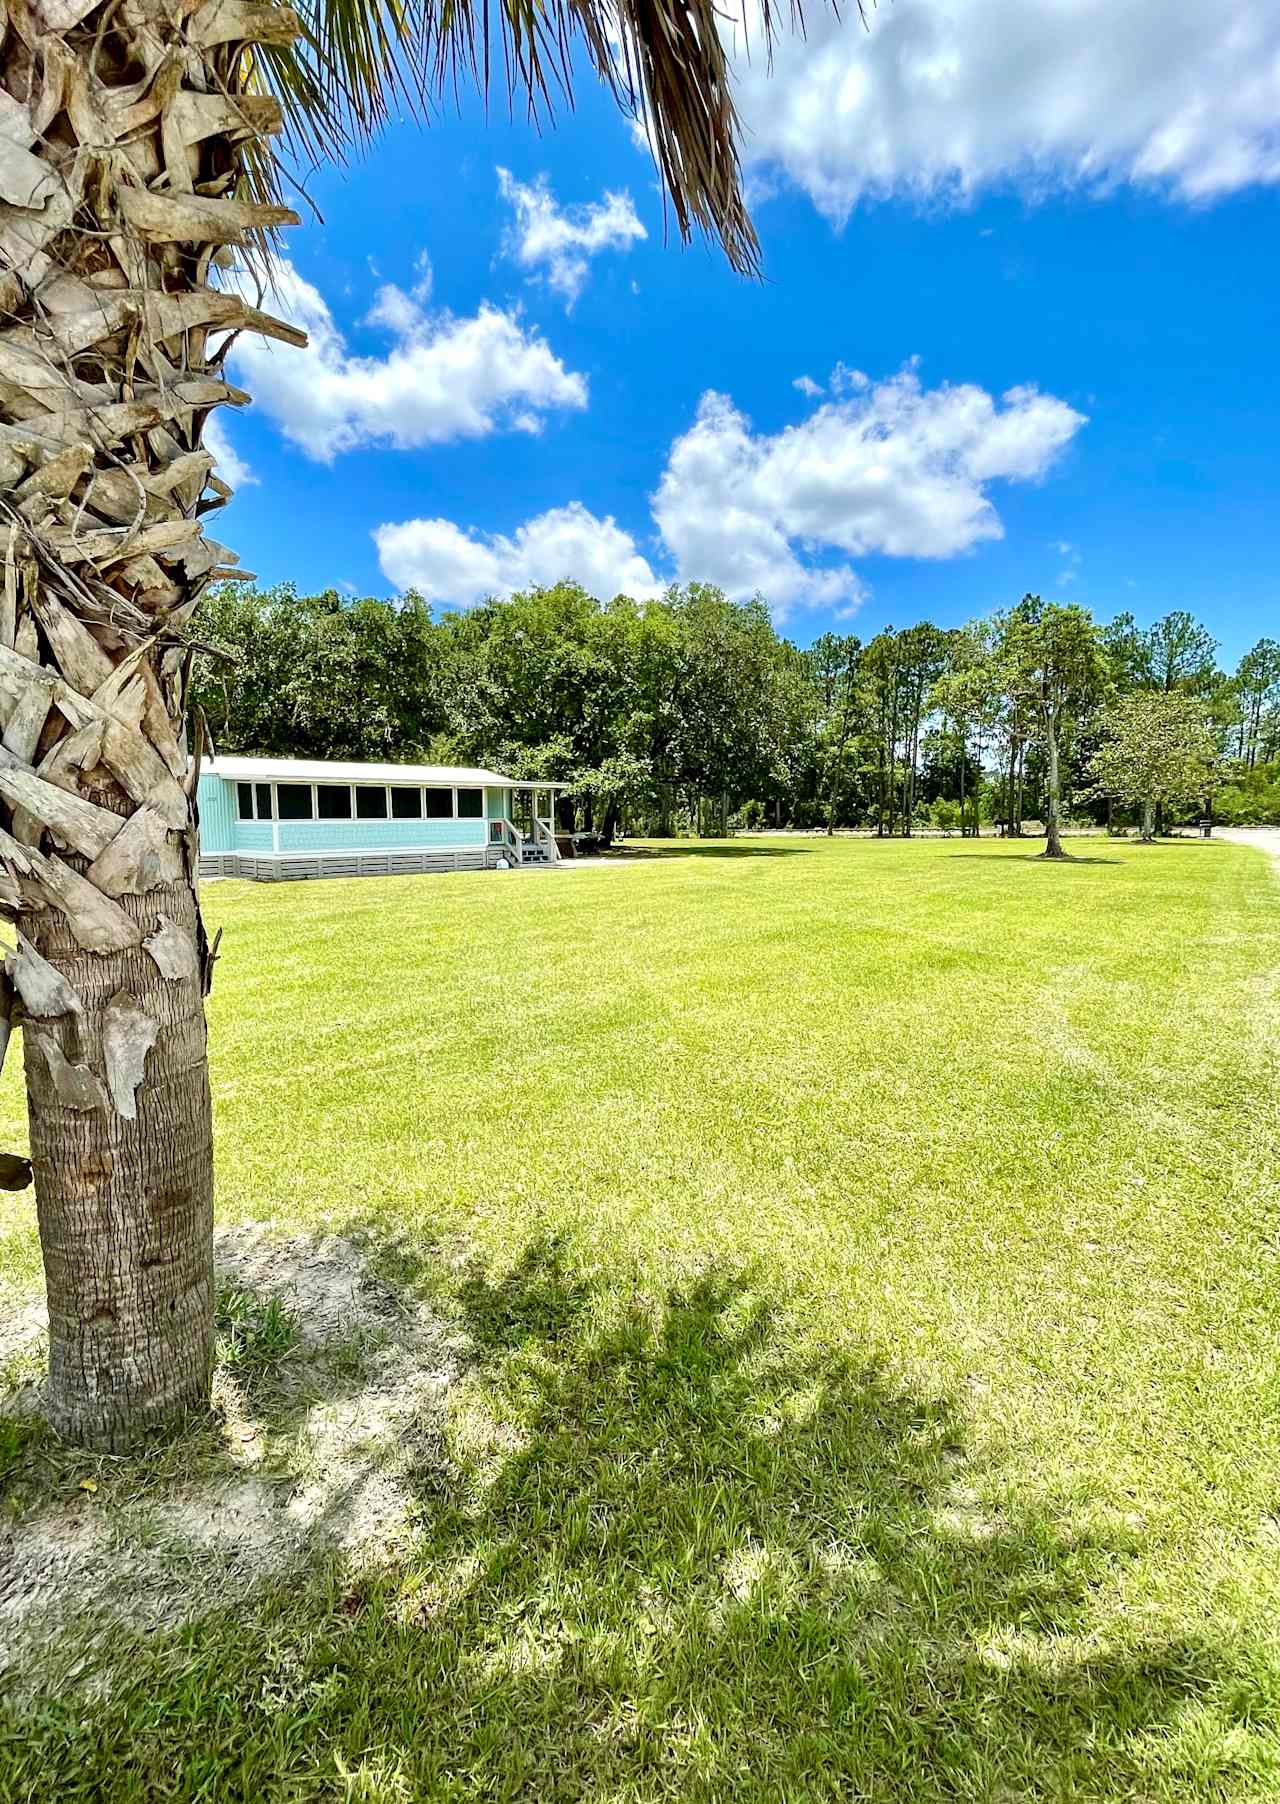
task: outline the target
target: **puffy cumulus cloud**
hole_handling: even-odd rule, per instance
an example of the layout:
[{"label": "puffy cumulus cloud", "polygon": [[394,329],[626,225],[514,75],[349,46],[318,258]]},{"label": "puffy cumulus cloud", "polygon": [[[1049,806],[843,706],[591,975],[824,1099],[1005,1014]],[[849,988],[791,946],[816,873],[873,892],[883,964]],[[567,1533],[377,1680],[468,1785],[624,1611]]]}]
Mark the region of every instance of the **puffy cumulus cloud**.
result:
[{"label": "puffy cumulus cloud", "polygon": [[532,184],[521,184],[504,167],[497,170],[501,196],[512,205],[514,217],[504,243],[508,254],[524,268],[539,275],[572,306],[586,280],[590,260],[605,250],[626,250],[634,242],[648,237],[627,192],[606,192],[602,201],[578,207],[560,208],[544,176]]},{"label": "puffy cumulus cloud", "polygon": [[711,581],[740,599],[760,591],[781,616],[802,607],[825,607],[847,617],[865,594],[854,560],[868,554],[935,559],[955,556],[1003,533],[988,484],[1039,479],[1084,423],[1084,416],[1059,399],[1024,385],[998,398],[971,384],[924,389],[914,365],[879,383],[858,371],[837,365],[823,391],[828,397],[799,423],[773,435],[760,434],[728,397],[708,391],[690,428],[673,443],[653,501],[653,518],[666,555],[656,572],[629,532],[576,502],[538,515],[509,536],[466,531],[446,518],[383,524],[374,532],[383,572],[399,588],[415,587],[430,601],[465,606],[485,597],[571,576],[597,595],[653,596],[671,579]]},{"label": "puffy cumulus cloud", "polygon": [[221,413],[214,412],[208,417],[203,430],[203,447],[215,457],[217,475],[233,489],[254,485],[259,481],[251,467],[236,450],[226,430]]},{"label": "puffy cumulus cloud", "polygon": [[801,604],[847,605],[861,597],[861,583],[851,567],[819,568],[801,561],[787,517],[789,497],[779,493],[769,496],[761,468],[762,450],[769,442],[752,436],[749,423],[728,398],[709,391],[702,399],[694,425],[673,446],[654,501],[654,518],[682,578],[711,581],[738,598],[761,592],[777,610]]},{"label": "puffy cumulus cloud", "polygon": [[489,596],[502,597],[534,585],[550,585],[567,577],[582,584],[589,592],[606,599],[622,592],[639,599],[658,595],[662,586],[631,536],[610,517],[598,518],[579,502],[547,511],[522,525],[511,535],[470,533],[448,519],[418,519],[381,525],[374,531],[382,571],[399,590],[417,589],[428,602],[467,607]]},{"label": "puffy cumulus cloud", "polygon": [[[838,222],[863,198],[894,194],[962,198],[985,185],[1013,183],[1029,191],[1063,185],[1158,184],[1188,200],[1212,198],[1254,183],[1280,182],[1280,9],[1261,0],[1225,0],[1209,12],[1196,0],[914,0],[868,12],[869,29],[818,11],[806,19],[807,38],[787,37],[777,46],[771,75],[762,56],[736,55],[737,97],[744,121],[746,154],[759,182],[780,169]],[[760,43],[758,13],[748,42]]]},{"label": "puffy cumulus cloud", "polygon": [[835,395],[799,423],[773,436],[758,434],[730,399],[711,391],[702,398],[693,426],[674,443],[654,500],[654,519],[681,577],[714,581],[736,596],[759,590],[777,607],[856,602],[862,587],[851,564],[816,560],[878,553],[895,557],[946,558],[1003,533],[985,485],[997,480],[1029,480],[1042,476],[1085,419],[1064,402],[1030,387],[1013,388],[998,400],[973,384],[925,390],[913,366],[885,381],[873,383],[860,372],[837,369],[829,385]]},{"label": "puffy cumulus cloud", "polygon": [[428,309],[429,271],[420,259],[419,280],[409,292],[388,284],[380,289],[365,323],[387,332],[393,342],[385,356],[356,355],[349,350],[321,293],[287,262],[281,265],[265,304],[309,333],[309,346],[304,350],[245,335],[231,352],[235,370],[287,437],[313,458],[327,462],[342,452],[373,443],[405,448],[479,437],[501,429],[537,432],[551,409],[581,409],[588,403],[586,378],[567,369],[538,333],[527,331],[515,314],[486,304],[471,318]]}]

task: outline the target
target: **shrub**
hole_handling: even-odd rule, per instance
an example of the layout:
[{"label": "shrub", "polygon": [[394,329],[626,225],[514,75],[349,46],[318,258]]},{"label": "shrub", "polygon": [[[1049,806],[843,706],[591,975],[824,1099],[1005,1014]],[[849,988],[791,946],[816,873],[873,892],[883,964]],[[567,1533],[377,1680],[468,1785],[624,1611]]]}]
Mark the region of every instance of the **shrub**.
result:
[{"label": "shrub", "polygon": [[926,823],[945,832],[954,832],[960,826],[960,810],[958,802],[945,797],[937,797],[926,813]]}]

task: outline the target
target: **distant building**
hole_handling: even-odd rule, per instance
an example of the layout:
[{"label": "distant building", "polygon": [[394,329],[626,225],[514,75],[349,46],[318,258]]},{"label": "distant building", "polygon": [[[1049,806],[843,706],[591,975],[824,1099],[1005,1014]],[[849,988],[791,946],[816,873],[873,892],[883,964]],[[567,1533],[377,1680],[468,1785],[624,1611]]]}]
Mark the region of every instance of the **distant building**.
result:
[{"label": "distant building", "polygon": [[424,872],[549,864],[559,859],[555,833],[555,793],[562,785],[520,782],[490,771],[461,767],[338,762],[222,756],[203,767],[198,790],[202,874],[269,880]]}]

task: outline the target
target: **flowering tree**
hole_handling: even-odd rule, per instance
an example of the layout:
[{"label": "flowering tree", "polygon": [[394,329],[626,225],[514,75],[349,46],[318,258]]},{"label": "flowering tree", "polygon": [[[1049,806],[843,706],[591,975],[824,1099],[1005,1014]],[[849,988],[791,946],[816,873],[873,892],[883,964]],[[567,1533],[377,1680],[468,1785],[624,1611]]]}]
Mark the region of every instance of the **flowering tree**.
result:
[{"label": "flowering tree", "polygon": [[1088,765],[1095,792],[1140,809],[1142,841],[1154,842],[1157,809],[1184,806],[1210,794],[1220,779],[1220,756],[1217,738],[1206,716],[1205,701],[1190,694],[1152,690],[1138,692],[1118,700],[1103,717],[1100,742]]}]

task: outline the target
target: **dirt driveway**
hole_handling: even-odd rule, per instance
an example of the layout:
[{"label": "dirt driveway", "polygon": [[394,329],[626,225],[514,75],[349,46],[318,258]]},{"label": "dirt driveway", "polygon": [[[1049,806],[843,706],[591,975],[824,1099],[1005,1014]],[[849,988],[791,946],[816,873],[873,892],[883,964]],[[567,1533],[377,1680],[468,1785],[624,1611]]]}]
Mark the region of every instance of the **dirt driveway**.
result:
[{"label": "dirt driveway", "polygon": [[1253,846],[1269,853],[1273,859],[1280,863],[1280,827],[1261,827],[1257,828],[1214,828],[1214,836],[1235,843]]}]

